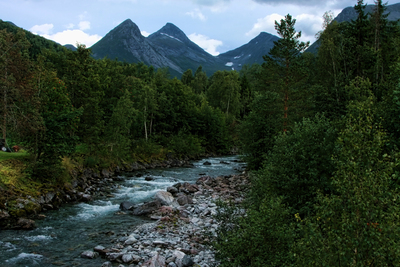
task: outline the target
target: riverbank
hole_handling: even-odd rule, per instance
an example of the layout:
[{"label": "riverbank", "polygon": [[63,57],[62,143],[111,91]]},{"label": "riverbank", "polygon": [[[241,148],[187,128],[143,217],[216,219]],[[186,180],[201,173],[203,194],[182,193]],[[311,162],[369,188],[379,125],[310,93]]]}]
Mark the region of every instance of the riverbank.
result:
[{"label": "riverbank", "polygon": [[[25,193],[19,193],[15,186],[11,186],[13,193],[10,193],[9,189],[0,187],[1,198],[0,213],[0,229],[23,229],[30,230],[36,228],[35,221],[45,218],[45,212],[49,210],[55,210],[68,203],[83,202],[88,202],[99,197],[105,197],[112,194],[118,185],[115,183],[122,179],[119,175],[132,172],[143,172],[136,175],[145,175],[145,171],[150,169],[180,167],[186,166],[191,167],[192,158],[179,159],[171,158],[166,160],[155,160],[149,163],[143,162],[136,162],[113,167],[100,169],[96,168],[84,168],[80,166],[76,166],[70,169],[69,173],[70,177],[70,182],[56,186],[39,186],[39,192]],[[204,155],[208,157],[213,155]]]},{"label": "riverbank", "polygon": [[[81,257],[89,260],[101,256],[106,260],[101,267],[108,267],[116,265],[133,267],[140,266],[164,266],[175,267],[196,266],[207,267],[216,265],[213,248],[209,245],[219,226],[213,217],[218,212],[216,202],[220,200],[238,203],[242,201],[243,193],[248,184],[248,175],[244,172],[241,174],[215,177],[205,176],[199,178],[195,184],[179,183],[167,188],[167,191],[160,191],[156,193],[153,203],[158,202],[158,206],[152,204],[154,208],[146,215],[157,221],[138,226],[135,230],[123,233],[116,237],[107,247],[99,245],[91,250],[83,251]],[[123,202],[120,207],[123,213],[133,213],[141,206],[129,205]]]}]

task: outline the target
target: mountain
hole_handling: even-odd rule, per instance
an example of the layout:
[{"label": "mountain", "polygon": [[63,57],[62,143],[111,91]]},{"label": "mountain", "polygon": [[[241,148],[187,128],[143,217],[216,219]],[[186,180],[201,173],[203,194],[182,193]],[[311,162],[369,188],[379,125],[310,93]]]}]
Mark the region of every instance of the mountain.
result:
[{"label": "mountain", "polygon": [[216,57],[210,54],[189,39],[184,32],[172,23],[168,23],[159,30],[147,37],[142,36],[137,25],[128,19],[112,30],[103,38],[91,47],[94,58],[106,58],[122,60],[132,63],[142,62],[148,65],[152,65],[156,68],[167,67],[171,69],[171,74],[179,76],[189,68],[194,72],[201,64],[204,71],[209,75],[218,70],[236,69],[240,70],[243,65],[263,62],[262,56],[268,54],[269,50],[274,46],[273,42],[280,39],[275,36],[264,32],[246,44],[236,49],[222,54]]},{"label": "mountain", "polygon": [[174,62],[177,65],[183,70],[191,69],[194,71],[202,64],[203,69],[210,74],[220,69],[222,63],[215,57],[205,51],[187,37],[184,32],[172,23],[168,23],[157,32],[156,32],[147,37],[148,41],[155,47],[157,52]]},{"label": "mountain", "polygon": [[261,32],[258,36],[253,39],[248,43],[238,48],[219,55],[216,57],[223,62],[225,66],[230,68],[239,70],[243,65],[257,63],[262,64],[264,61],[263,56],[268,54],[270,50],[274,47],[274,42],[279,40],[280,38],[265,32]]},{"label": "mountain", "polygon": [[77,49],[74,45],[70,44],[67,44],[63,46],[68,49],[73,51],[77,51]]},{"label": "mountain", "polygon": [[137,25],[128,19],[122,23],[108,33],[108,34],[95,44],[91,48],[94,58],[102,58],[106,57],[113,59],[123,60],[130,63],[135,63],[142,62],[148,65],[151,65],[157,68],[167,67],[179,73],[183,73],[183,70],[179,66],[157,51],[158,49],[153,46],[141,33]]},{"label": "mountain", "polygon": [[[358,14],[354,8],[355,7],[347,7],[340,12],[335,18],[334,21],[336,21],[340,23],[343,22],[351,22],[351,21],[356,19]],[[386,10],[386,14],[389,13],[388,20],[391,21],[395,21],[400,19],[400,3],[395,3],[397,4],[388,5]],[[320,44],[318,39],[306,50],[306,52],[317,53],[318,48]],[[375,5],[367,5],[365,11],[367,13],[368,13],[372,14],[374,10]]]}]

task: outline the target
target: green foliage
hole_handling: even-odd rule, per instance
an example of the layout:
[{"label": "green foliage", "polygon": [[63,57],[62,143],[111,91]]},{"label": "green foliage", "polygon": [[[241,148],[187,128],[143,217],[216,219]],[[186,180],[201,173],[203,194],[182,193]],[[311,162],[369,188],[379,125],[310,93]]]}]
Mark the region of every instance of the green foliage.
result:
[{"label": "green foliage", "polygon": [[137,112],[133,107],[133,103],[131,100],[132,96],[131,93],[126,90],[124,95],[119,100],[116,107],[113,111],[111,118],[107,126],[105,131],[106,143],[110,147],[110,151],[115,157],[120,158],[124,158],[130,150],[130,142],[131,144],[130,131],[131,125],[134,118],[135,113]]},{"label": "green foliage", "polygon": [[201,145],[201,142],[199,138],[190,134],[185,134],[181,132],[177,135],[172,137],[169,142],[168,146],[169,150],[170,150],[174,151],[176,155],[181,156],[183,155],[198,156],[204,153],[204,149]]},{"label": "green foliage", "polygon": [[214,244],[215,249],[217,250],[216,257],[220,262],[220,266],[292,266],[295,257],[291,253],[291,248],[294,243],[296,234],[292,226],[293,219],[289,211],[282,202],[281,198],[274,197],[270,195],[266,195],[264,199],[260,201],[259,209],[252,208],[245,210],[241,207],[234,206],[220,203],[215,218],[219,223],[220,226],[217,231],[217,237]]},{"label": "green foliage", "polygon": [[252,181],[252,189],[249,197],[253,203],[257,203],[257,200],[262,199],[269,190],[282,197],[283,203],[293,209],[293,213],[308,214],[314,214],[313,207],[318,190],[325,194],[334,193],[330,184],[330,178],[334,171],[334,166],[331,160],[331,156],[334,151],[334,146],[336,138],[336,132],[334,128],[328,120],[322,116],[318,115],[313,119],[304,119],[302,123],[296,124],[292,132],[282,133],[277,136],[274,147],[267,155],[263,168],[255,177]]},{"label": "green foliage", "polygon": [[209,87],[206,93],[207,99],[212,107],[218,108],[222,111],[228,115],[231,114],[236,118],[239,114],[241,106],[240,99],[240,92],[241,90],[239,78],[239,74],[234,71],[218,71],[210,78],[211,82]]},{"label": "green foliage", "polygon": [[392,186],[392,179],[396,178],[394,168],[398,165],[397,160],[398,156],[385,154],[383,150],[387,141],[385,134],[373,118],[373,98],[369,97],[366,101],[355,101],[350,104],[349,113],[346,119],[346,128],[341,131],[338,140],[339,149],[334,159],[337,167],[332,183],[338,194],[327,195],[319,194],[319,203],[316,216],[307,220],[304,224],[305,237],[298,244],[298,265],[304,266],[397,266],[400,260],[398,217],[399,212],[398,195],[398,188]]},{"label": "green foliage", "polygon": [[283,111],[277,107],[276,103],[279,99],[279,95],[273,92],[268,92],[256,94],[255,98],[250,106],[251,110],[247,117],[246,116],[240,127],[240,138],[242,145],[242,151],[248,164],[251,169],[257,169],[261,167],[265,156],[272,148],[274,144],[275,135],[282,130],[282,125]]}]

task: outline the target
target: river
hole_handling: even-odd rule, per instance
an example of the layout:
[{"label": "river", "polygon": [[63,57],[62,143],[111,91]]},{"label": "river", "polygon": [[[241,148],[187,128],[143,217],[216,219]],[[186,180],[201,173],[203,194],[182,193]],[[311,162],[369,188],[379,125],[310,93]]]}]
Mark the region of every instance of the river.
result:
[{"label": "river", "polygon": [[[139,203],[149,200],[158,190],[166,190],[167,187],[179,182],[186,182],[193,183],[203,175],[215,176],[236,174],[243,167],[243,163],[238,162],[238,157],[234,156],[203,159],[193,163],[193,167],[185,168],[156,169],[129,173],[119,176],[125,178],[118,185],[118,189],[109,198],[97,199],[89,203],[80,203],[67,205],[58,210],[45,212],[46,218],[36,222],[37,228],[31,231],[13,230],[0,230],[0,266],[101,266],[104,259],[98,258],[94,260],[88,260],[80,258],[80,254],[84,251],[93,249],[96,245],[102,245],[106,247],[122,233],[130,232],[136,226],[148,222],[148,218],[123,214],[116,214],[119,210],[119,204],[123,201],[129,201],[135,203]],[[145,177],[152,177],[152,181],[146,181]],[[212,165],[204,165],[205,161],[209,161]],[[137,178],[138,172],[144,175]]]}]

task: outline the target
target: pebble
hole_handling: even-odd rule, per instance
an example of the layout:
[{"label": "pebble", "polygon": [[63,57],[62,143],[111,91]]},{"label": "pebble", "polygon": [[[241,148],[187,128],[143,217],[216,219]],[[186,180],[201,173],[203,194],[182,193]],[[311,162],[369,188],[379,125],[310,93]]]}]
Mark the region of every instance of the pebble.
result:
[{"label": "pebble", "polygon": [[[217,211],[216,199],[227,200],[236,200],[242,196],[241,187],[247,184],[247,176],[243,175],[232,175],[234,176],[211,178],[204,179],[208,184],[202,183],[201,179],[194,185],[186,184],[186,186],[196,186],[199,190],[194,193],[186,193],[193,199],[192,204],[187,204],[178,207],[171,205],[172,209],[166,209],[162,207],[157,211],[149,215],[149,217],[161,217],[155,222],[147,223],[136,227],[132,232],[122,235],[116,239],[116,244],[110,244],[110,248],[98,247],[95,250],[109,251],[104,255],[107,261],[103,263],[102,267],[108,267],[111,262],[130,264],[130,266],[162,266],[175,267],[198,266],[205,267],[218,265],[213,248],[204,243],[204,239],[208,239],[210,235],[216,236],[216,231],[219,227],[213,218]],[[90,251],[85,251],[81,256],[88,255]],[[178,188],[183,189],[181,184],[177,184]],[[231,189],[225,190],[226,184]],[[169,192],[177,191],[169,188]],[[185,190],[178,190],[181,192]]]}]

